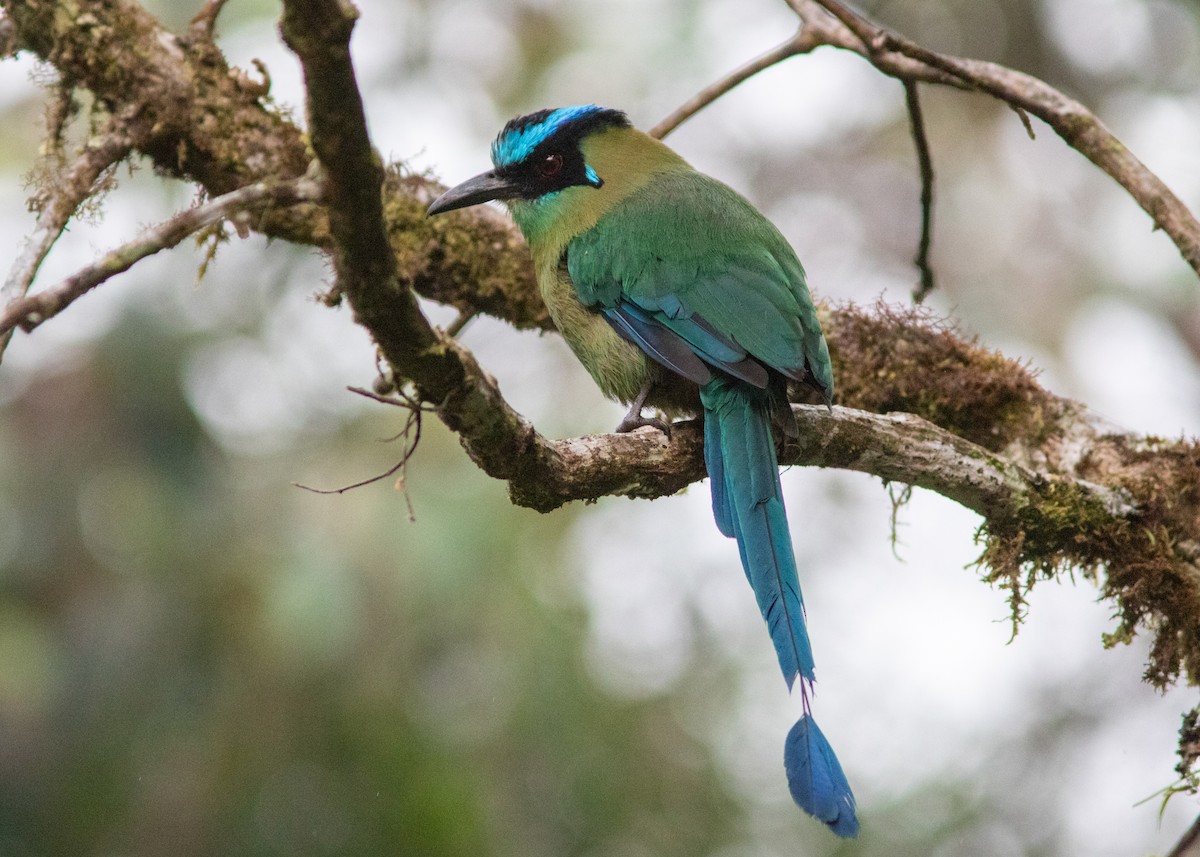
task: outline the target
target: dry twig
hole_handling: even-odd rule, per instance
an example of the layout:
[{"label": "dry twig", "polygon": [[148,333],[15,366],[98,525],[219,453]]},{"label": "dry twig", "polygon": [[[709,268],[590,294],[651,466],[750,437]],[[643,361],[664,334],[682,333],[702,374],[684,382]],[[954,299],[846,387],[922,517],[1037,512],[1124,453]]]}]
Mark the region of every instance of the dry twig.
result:
[{"label": "dry twig", "polygon": [[317,199],[320,194],[320,186],[309,178],[283,184],[257,183],[227,194],[209,202],[183,212],[115,250],[54,286],[11,302],[0,311],[0,335],[8,335],[16,326],[28,332],[55,315],[92,289],[114,276],[127,270],[144,258],[177,245],[189,236],[238,213],[263,205],[284,206]]},{"label": "dry twig", "polygon": [[920,282],[912,297],[916,303],[921,303],[934,287],[934,276],[929,260],[932,232],[934,176],[928,140],[918,94],[916,81],[904,80],[906,103],[910,118],[911,131],[917,156],[921,183],[921,230],[915,262],[920,276]]},{"label": "dry twig", "polygon": [[[53,183],[43,200],[34,230],[27,238],[0,291],[0,307],[10,307],[28,292],[42,263],[76,211],[92,194],[99,178],[128,155],[134,143],[126,128],[125,117],[114,117],[102,132],[87,142],[72,166]],[[11,325],[5,327],[0,322],[0,359],[11,337]]]},{"label": "dry twig", "polygon": [[399,398],[381,395],[370,390],[351,386],[346,389],[357,394],[381,403],[404,408],[409,412],[404,426],[398,435],[386,440],[390,442],[403,438],[411,438],[400,459],[387,470],[375,476],[335,489],[321,489],[294,482],[293,486],[312,493],[324,495],[338,495],[379,482],[399,472],[396,488],[403,492],[410,522],[415,522],[415,512],[410,494],[407,487],[407,465],[416,451],[421,439],[423,408],[420,403],[404,394]]}]

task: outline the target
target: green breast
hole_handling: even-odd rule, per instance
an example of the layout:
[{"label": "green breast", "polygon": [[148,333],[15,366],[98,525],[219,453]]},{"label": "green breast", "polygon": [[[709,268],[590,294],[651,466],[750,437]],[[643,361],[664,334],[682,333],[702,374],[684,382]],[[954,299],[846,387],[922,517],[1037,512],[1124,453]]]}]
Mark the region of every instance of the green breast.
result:
[{"label": "green breast", "polygon": [[555,259],[537,260],[537,277],[543,299],[556,326],[572,350],[606,396],[627,403],[633,400],[651,373],[658,376],[658,368],[635,346],[620,337],[604,317],[580,303],[565,266]]},{"label": "green breast", "polygon": [[[542,297],[559,331],[606,396],[627,403],[634,399],[648,380],[656,385],[647,403],[674,416],[697,411],[699,403],[696,387],[661,368],[636,347],[620,336],[601,314],[584,305],[564,263],[564,255],[578,237],[596,228],[597,223],[665,173],[692,172],[689,166],[665,145],[631,128],[611,128],[585,138],[580,145],[585,160],[604,181],[600,187],[574,186],[536,200],[510,200],[509,208],[529,244]],[[620,245],[607,248],[610,252],[621,253]]]}]

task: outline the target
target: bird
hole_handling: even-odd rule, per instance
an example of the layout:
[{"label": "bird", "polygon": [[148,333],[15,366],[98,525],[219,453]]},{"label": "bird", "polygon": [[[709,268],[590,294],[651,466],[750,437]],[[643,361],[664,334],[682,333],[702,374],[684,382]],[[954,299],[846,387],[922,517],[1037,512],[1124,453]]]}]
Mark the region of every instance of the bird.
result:
[{"label": "bird", "polygon": [[589,104],[540,110],[508,120],[491,145],[492,168],[446,191],[427,207],[431,216],[491,201],[503,201],[528,244],[542,298],[559,332],[605,395],[630,406],[616,430],[623,433],[649,426],[670,435],[670,422],[643,414],[648,408],[669,418],[703,415],[704,460],[711,485],[713,514],[719,531],[736,540],[743,569],[751,585],[789,690],[799,678],[804,713],[787,735],[783,760],[793,801],[840,837],[855,837],[859,829],[855,799],[837,756],[812,716],[813,658],[774,446],[777,434],[798,434],[788,398],[789,384],[812,386],[831,407],[834,383],[831,359],[801,263],[781,232],[738,192],[695,169],[664,143],[636,129],[623,111]]}]

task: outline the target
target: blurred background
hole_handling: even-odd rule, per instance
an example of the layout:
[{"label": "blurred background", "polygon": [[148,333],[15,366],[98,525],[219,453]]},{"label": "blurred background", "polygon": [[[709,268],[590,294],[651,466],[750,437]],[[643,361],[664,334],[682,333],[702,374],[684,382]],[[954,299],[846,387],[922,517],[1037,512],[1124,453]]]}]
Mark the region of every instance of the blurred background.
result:
[{"label": "blurred background", "polygon": [[[1195,798],[1155,798],[1174,778],[1176,731],[1195,689],[1158,694],[1140,682],[1145,644],[1103,650],[1112,612],[1085,579],[1040,585],[1013,641],[1005,595],[978,582],[975,515],[923,491],[896,512],[878,479],[795,468],[783,475],[819,666],[817,713],[856,790],[864,830],[856,842],[840,842],[790,804],[781,763],[783,740],[801,705],[787,694],[732,543],[716,534],[704,485],[656,503],[612,500],[541,515],[509,505],[504,486],[483,476],[433,418],[405,475],[334,497],[303,492],[293,482],[332,489],[382,472],[399,459],[403,414],[344,391],[374,378],[373,350],[347,314],[315,303],[329,270],[315,253],[254,237],[224,246],[201,281],[202,251],[187,247],[149,260],[11,346],[0,369],[0,856],[52,855],[708,855],[1145,855],[1166,853],[1198,811]],[[1034,364],[1046,385],[1132,430],[1176,437],[1200,426],[1200,284],[1170,243],[1123,192],[1035,120],[1032,142],[1014,113],[983,96],[923,89],[937,179],[934,307],[986,343]],[[487,167],[487,143],[509,115],[587,101],[622,107],[645,128],[722,74],[791,35],[796,22],[781,0],[364,0],[353,46],[376,144],[387,157],[456,182]],[[758,203],[797,247],[818,296],[834,301],[910,300],[920,193],[901,88],[853,56],[825,49],[766,71],[682,127],[669,142]],[[1200,14],[1189,0],[871,0],[865,11],[930,48],[999,61],[1040,76],[1087,104],[1193,208],[1200,206]],[[552,437],[610,430],[622,409],[603,400],[560,341],[480,318],[462,336],[524,415]],[[23,203],[40,142],[47,70],[25,57],[0,63],[0,266],[6,272],[34,221]],[[72,226],[43,269],[47,285],[193,200],[191,188],[158,180],[138,162],[96,215]],[[220,42],[235,64],[267,63],[276,100],[303,116],[297,65],[277,40],[275,2],[231,0],[219,21]],[[148,6],[178,31],[200,4],[162,0]]]}]

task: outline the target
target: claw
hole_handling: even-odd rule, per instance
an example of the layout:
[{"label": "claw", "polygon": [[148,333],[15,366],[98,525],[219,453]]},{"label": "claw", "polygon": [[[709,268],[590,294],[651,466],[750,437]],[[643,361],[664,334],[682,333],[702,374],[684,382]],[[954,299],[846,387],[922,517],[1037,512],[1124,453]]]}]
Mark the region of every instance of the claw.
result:
[{"label": "claw", "polygon": [[639,409],[636,413],[631,410],[621,421],[615,429],[616,433],[627,433],[646,426],[655,428],[662,432],[670,439],[671,435],[671,424],[660,419],[654,418],[647,418],[642,416]]},{"label": "claw", "polygon": [[645,418],[641,412],[645,405],[645,401],[653,387],[653,381],[647,380],[642,386],[632,403],[627,413],[615,429],[616,433],[626,433],[647,426],[655,428],[664,433],[669,440],[671,436],[671,428],[670,423],[656,418]]}]

